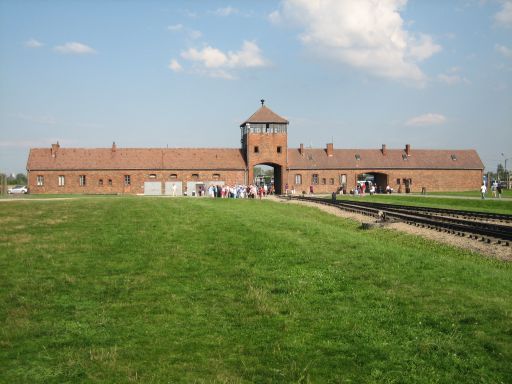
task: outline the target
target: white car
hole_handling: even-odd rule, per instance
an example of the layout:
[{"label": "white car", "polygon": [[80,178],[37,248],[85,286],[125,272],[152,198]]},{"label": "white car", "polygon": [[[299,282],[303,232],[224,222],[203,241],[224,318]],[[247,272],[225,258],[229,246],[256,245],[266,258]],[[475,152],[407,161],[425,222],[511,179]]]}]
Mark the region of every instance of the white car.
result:
[{"label": "white car", "polygon": [[28,192],[28,190],[26,186],[21,185],[17,185],[13,187],[8,189],[8,193],[11,194],[27,194]]}]

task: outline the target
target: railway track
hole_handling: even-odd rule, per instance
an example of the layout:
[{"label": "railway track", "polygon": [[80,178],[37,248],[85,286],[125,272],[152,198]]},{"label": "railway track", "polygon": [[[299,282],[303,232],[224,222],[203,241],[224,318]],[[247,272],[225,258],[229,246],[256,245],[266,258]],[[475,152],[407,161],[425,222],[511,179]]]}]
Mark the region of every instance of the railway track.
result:
[{"label": "railway track", "polygon": [[307,201],[336,207],[352,212],[383,219],[385,221],[401,221],[413,225],[450,233],[463,237],[467,237],[489,243],[495,243],[509,246],[512,242],[512,215],[493,214],[478,212],[399,205],[341,200],[334,201],[330,199],[315,197],[287,197],[293,199]]}]

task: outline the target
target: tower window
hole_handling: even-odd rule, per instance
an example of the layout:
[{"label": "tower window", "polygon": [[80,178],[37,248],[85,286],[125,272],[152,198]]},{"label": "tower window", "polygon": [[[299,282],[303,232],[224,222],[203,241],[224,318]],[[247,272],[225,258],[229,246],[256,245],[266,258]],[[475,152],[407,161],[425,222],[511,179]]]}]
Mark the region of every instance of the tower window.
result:
[{"label": "tower window", "polygon": [[357,162],[358,161],[361,159],[360,154],[355,154],[355,158]]},{"label": "tower window", "polygon": [[60,186],[64,186],[65,184],[65,177],[64,175],[60,175],[58,178],[58,185]]},{"label": "tower window", "polygon": [[79,185],[81,186],[85,186],[86,184],[86,175],[80,175],[79,178]]},{"label": "tower window", "polygon": [[259,147],[258,146],[254,146],[254,153],[259,153]]},{"label": "tower window", "polygon": [[124,178],[124,184],[127,186],[131,185],[131,176],[129,175],[125,175]]},{"label": "tower window", "polygon": [[38,175],[37,178],[37,186],[43,186],[44,184],[44,176],[40,175]]},{"label": "tower window", "polygon": [[277,153],[282,153],[282,147],[281,146],[277,146]]}]

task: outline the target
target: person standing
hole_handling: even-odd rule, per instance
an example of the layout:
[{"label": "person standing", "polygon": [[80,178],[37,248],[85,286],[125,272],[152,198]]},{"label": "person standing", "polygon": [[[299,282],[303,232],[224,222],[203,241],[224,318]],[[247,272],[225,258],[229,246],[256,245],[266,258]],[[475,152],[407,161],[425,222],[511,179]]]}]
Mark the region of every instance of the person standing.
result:
[{"label": "person standing", "polygon": [[498,182],[495,180],[494,180],[491,187],[492,194],[495,199],[497,196],[497,190]]},{"label": "person standing", "polygon": [[481,189],[480,187],[482,199],[485,199],[485,195],[487,191],[487,189],[484,183],[482,183]]},{"label": "person standing", "polygon": [[500,198],[501,200],[502,189],[501,184],[498,183],[497,187],[496,188],[499,200]]}]

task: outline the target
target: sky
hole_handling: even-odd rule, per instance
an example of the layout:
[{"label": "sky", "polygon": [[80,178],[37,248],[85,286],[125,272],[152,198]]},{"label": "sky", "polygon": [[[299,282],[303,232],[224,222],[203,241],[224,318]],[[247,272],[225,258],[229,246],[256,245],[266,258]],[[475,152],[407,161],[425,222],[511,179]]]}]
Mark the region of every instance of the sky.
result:
[{"label": "sky", "polygon": [[512,169],[512,0],[371,0],[179,1],[62,1],[0,1],[0,172],[16,173],[25,171],[29,147],[47,147],[58,141],[64,147],[110,147],[115,140],[118,147],[240,147],[240,124],[260,107],[260,98],[275,112],[289,120],[288,147],[308,146],[323,147],[333,140],[335,148],[402,148],[409,143],[413,149],[476,149],[489,171],[508,158],[507,168]]}]

